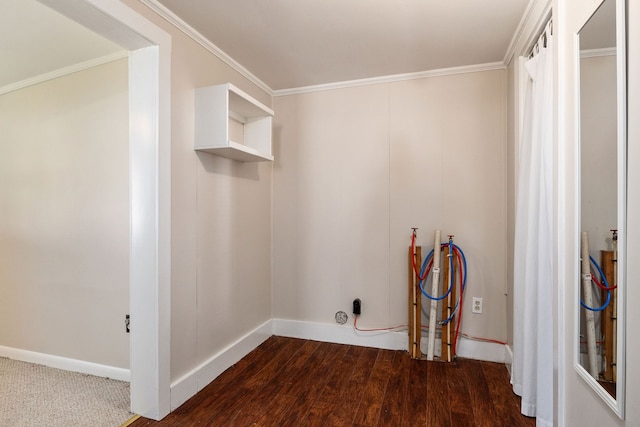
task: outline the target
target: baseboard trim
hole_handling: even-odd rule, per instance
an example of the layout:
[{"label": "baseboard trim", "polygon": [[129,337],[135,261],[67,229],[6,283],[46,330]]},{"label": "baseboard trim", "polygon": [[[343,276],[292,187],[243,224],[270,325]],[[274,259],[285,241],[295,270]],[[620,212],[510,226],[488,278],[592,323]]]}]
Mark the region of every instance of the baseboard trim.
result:
[{"label": "baseboard trim", "polygon": [[408,347],[408,337],[406,332],[389,332],[385,331],[371,332],[360,332],[355,330],[352,326],[332,324],[327,324],[280,319],[273,319],[273,333],[274,335],[319,341],[387,349],[396,350],[406,350]]},{"label": "baseboard trim", "polygon": [[512,374],[513,354],[513,352],[511,346],[507,344],[506,346],[505,344],[505,364],[510,375]]},{"label": "baseboard trim", "polygon": [[[389,332],[385,331],[369,332],[358,332],[351,326],[326,324],[280,319],[273,319],[273,334],[281,336],[344,344],[363,346],[395,350],[408,350],[408,337],[406,332]],[[459,357],[468,358],[478,360],[505,363],[505,346],[501,344],[472,340],[461,337],[458,343],[457,352]],[[421,351],[426,354],[427,338],[423,337],[421,344]],[[436,353],[439,357],[440,338],[436,338]]]},{"label": "baseboard trim", "polygon": [[457,354],[459,357],[492,362],[505,363],[506,359],[505,354],[506,354],[505,345],[496,343],[472,340],[461,337],[458,343],[457,350]]},{"label": "baseboard trim", "polygon": [[58,356],[26,350],[3,346],[0,346],[0,357],[6,357],[10,359],[31,363],[43,365],[48,367],[113,379],[130,382],[130,370],[106,365]]},{"label": "baseboard trim", "polygon": [[171,384],[171,411],[176,409],[203,388],[216,378],[227,369],[236,363],[253,350],[272,335],[272,320],[269,320],[225,348],[211,357],[206,361]]}]

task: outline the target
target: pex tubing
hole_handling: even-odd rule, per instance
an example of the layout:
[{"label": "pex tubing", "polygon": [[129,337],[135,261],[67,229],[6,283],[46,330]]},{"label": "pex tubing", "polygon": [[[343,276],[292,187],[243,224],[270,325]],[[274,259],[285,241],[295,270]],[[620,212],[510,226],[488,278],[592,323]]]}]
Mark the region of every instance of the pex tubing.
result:
[{"label": "pex tubing", "polygon": [[[434,247],[424,259],[419,269],[416,259],[416,231],[414,230],[411,241],[413,257],[413,269],[419,283],[421,294],[430,301],[429,324],[429,342],[427,354],[427,360],[433,360],[433,349],[435,341],[436,321],[439,326],[450,328],[455,323],[454,339],[450,347],[455,358],[457,347],[457,342],[459,337],[462,314],[462,309],[467,279],[467,261],[463,250],[453,242],[453,236],[449,236],[449,241],[441,242],[439,229],[434,234]],[[439,302],[445,300],[451,295],[454,288],[459,289],[453,310],[450,310],[447,317],[437,322],[437,306]],[[446,291],[438,295],[440,284],[441,250],[448,248],[448,255],[444,261],[448,263],[449,271],[447,287]],[[431,277],[431,291],[427,290],[426,285],[429,281]],[[452,301],[447,301],[450,308]],[[444,332],[442,339],[445,339]]]}]

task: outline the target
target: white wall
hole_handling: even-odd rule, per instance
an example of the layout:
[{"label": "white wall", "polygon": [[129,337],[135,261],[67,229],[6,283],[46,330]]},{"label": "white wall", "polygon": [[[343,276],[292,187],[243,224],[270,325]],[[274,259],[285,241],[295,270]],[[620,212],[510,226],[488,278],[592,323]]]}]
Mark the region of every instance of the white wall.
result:
[{"label": "white wall", "polygon": [[[358,296],[363,303],[362,327],[384,327],[407,322],[407,254],[412,227],[419,227],[419,243],[428,251],[432,246],[434,228],[441,228],[444,240],[450,233],[466,253],[469,265],[468,292],[462,330],[470,334],[502,340],[506,339],[506,96],[506,70],[496,70],[274,97],[275,122],[274,209],[274,262],[273,317],[332,324],[336,310],[342,310],[351,315],[351,301]],[[471,296],[484,297],[484,315],[472,315],[470,311]]]},{"label": "white wall", "polygon": [[0,345],[123,368],[129,367],[129,336],[124,329],[124,315],[128,313],[129,235],[128,150],[128,64],[124,59],[0,96],[0,193],[2,201],[0,231]]},{"label": "white wall", "polygon": [[574,159],[576,154],[574,120],[579,108],[574,101],[575,69],[573,62],[574,36],[592,4],[579,0],[571,0],[564,2],[554,1],[554,10],[561,11],[557,16],[557,38],[559,45],[559,133],[564,161],[560,166],[564,174],[566,216],[559,217],[559,223],[565,226],[563,236],[568,244],[566,250],[558,254],[558,263],[563,274],[558,281],[565,295],[564,303],[558,313],[561,324],[560,341],[566,352],[564,358],[559,359],[560,390],[566,400],[559,410],[564,413],[563,426],[640,426],[640,367],[633,362],[640,349],[640,341],[634,332],[640,328],[640,314],[633,309],[635,301],[640,301],[640,288],[634,285],[634,279],[640,272],[640,264],[636,261],[640,255],[640,233],[638,229],[640,215],[639,182],[638,169],[633,166],[640,161],[640,127],[635,117],[640,117],[640,3],[632,1],[627,2],[628,14],[629,90],[628,169],[628,257],[627,272],[628,286],[627,290],[626,343],[627,347],[626,398],[626,420],[620,420],[577,374],[573,367],[574,335],[574,311],[577,307],[575,290],[578,279],[574,266],[577,255],[573,243],[576,238],[571,224],[575,221],[576,209],[573,197],[576,190]]}]

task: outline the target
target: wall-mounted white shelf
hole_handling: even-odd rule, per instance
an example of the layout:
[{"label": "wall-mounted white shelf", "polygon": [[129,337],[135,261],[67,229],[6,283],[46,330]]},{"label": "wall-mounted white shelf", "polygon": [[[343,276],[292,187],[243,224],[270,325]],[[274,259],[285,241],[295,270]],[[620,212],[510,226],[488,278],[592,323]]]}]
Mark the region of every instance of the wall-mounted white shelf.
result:
[{"label": "wall-mounted white shelf", "polygon": [[228,83],[220,85],[199,88],[195,88],[195,150],[201,151],[245,162],[272,161],[272,121],[273,111],[243,91]]}]

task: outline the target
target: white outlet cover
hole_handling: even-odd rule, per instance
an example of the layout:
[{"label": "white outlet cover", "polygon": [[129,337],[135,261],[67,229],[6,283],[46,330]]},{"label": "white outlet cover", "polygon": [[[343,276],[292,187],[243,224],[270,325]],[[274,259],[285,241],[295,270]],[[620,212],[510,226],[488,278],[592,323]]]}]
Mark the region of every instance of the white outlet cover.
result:
[{"label": "white outlet cover", "polygon": [[477,314],[481,314],[483,309],[483,299],[479,297],[473,297],[472,312],[473,313]]}]

